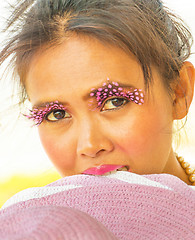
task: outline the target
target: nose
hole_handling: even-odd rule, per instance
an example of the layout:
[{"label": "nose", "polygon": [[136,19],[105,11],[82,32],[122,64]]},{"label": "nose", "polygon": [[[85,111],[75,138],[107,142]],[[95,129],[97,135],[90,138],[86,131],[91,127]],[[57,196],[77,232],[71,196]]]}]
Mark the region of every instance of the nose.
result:
[{"label": "nose", "polygon": [[108,153],[112,151],[114,147],[112,142],[108,135],[106,135],[105,130],[106,130],[105,126],[99,126],[102,124],[95,119],[87,119],[85,118],[80,125],[78,133],[77,152],[77,156],[87,156],[85,157],[95,158],[104,154]]}]

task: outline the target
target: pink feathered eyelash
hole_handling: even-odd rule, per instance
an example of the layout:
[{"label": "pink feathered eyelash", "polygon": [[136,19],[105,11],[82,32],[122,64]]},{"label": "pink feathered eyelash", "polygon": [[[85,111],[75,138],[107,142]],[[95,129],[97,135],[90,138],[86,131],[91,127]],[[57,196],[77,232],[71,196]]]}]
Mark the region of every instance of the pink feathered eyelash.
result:
[{"label": "pink feathered eyelash", "polygon": [[57,101],[53,102],[52,102],[45,105],[44,108],[35,108],[32,110],[30,110],[30,114],[29,115],[25,115],[27,118],[33,120],[35,123],[35,125],[40,125],[43,121],[47,115],[48,114],[53,110],[66,110],[66,108],[61,104]]},{"label": "pink feathered eyelash", "polygon": [[[130,87],[128,90],[120,86],[119,83],[115,82],[110,82],[107,78],[108,82],[103,83],[102,87],[101,87],[97,89],[93,88],[90,93],[90,97],[94,97],[96,99],[98,108],[100,108],[107,99],[107,98],[114,97],[122,97],[127,99],[141,106],[144,102],[144,93],[141,89]],[[66,108],[61,104],[57,101],[46,104],[44,107],[38,108],[34,108],[32,111],[31,109],[29,115],[24,115],[29,119],[30,119],[34,121],[35,125],[40,125],[44,120],[49,113],[54,110],[62,110],[66,111]]]},{"label": "pink feathered eyelash", "polygon": [[122,97],[126,98],[131,101],[139,105],[142,105],[144,102],[144,92],[140,89],[131,87],[131,88],[127,90],[120,86],[119,83],[115,82],[110,82],[108,78],[108,82],[103,83],[102,87],[101,87],[97,89],[91,89],[90,97],[95,97],[97,102],[98,107],[101,107],[107,98],[112,97]]}]

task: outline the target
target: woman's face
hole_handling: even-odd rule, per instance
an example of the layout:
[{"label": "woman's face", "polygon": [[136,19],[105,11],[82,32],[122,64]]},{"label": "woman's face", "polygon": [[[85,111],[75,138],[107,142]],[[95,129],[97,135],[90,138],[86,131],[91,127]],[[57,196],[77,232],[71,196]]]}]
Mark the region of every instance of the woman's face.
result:
[{"label": "woman's face", "polygon": [[159,173],[166,171],[166,167],[172,160],[172,149],[171,145],[172,139],[172,105],[166,90],[162,84],[161,78],[157,71],[153,68],[154,85],[151,86],[151,94],[144,97],[144,104],[139,104],[120,97],[120,100],[109,96],[98,106],[98,101],[90,93],[107,83],[109,78],[111,82],[116,82],[126,91],[132,87],[144,90],[144,79],[141,67],[134,56],[127,54],[122,50],[112,45],[104,45],[97,40],[91,38],[74,36],[62,44],[51,49],[37,53],[31,62],[26,81],[26,88],[33,106],[43,109],[46,102],[52,104],[51,102],[59,101],[63,106],[59,112],[51,113],[46,117],[38,127],[41,140],[46,152],[63,177],[82,173],[87,169],[105,164],[118,165],[127,165],[132,172],[140,174]]}]

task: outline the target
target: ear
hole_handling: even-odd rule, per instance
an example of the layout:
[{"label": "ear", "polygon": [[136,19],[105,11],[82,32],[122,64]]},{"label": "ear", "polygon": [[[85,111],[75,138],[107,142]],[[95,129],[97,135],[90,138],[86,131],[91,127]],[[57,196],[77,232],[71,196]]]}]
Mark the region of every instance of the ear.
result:
[{"label": "ear", "polygon": [[193,98],[194,92],[195,71],[195,69],[192,63],[185,61],[187,62],[184,62],[180,70],[179,75],[179,79],[177,84],[175,88],[174,87],[173,115],[173,119],[176,120],[184,118],[187,114],[191,103]]}]

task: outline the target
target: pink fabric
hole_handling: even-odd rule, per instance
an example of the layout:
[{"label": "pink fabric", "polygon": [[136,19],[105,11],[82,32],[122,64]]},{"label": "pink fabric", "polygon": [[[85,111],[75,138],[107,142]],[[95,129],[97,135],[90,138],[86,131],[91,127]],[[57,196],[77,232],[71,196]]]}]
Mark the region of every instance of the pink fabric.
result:
[{"label": "pink fabric", "polygon": [[[65,240],[63,239],[72,240],[116,240],[118,239],[99,222],[87,214],[75,209],[56,206],[40,206],[42,207],[35,206],[37,207],[32,207],[20,209],[16,209],[12,214],[7,214],[2,217],[1,222],[1,228],[2,228],[0,240],[16,240],[14,239],[27,240],[51,240],[55,239],[58,240]],[[10,223],[13,225],[10,227]]]},{"label": "pink fabric", "polygon": [[[34,208],[39,208],[47,206],[53,206],[77,209],[88,214],[96,219],[100,222],[119,239],[123,240],[138,239],[154,239],[163,240],[170,239],[174,240],[195,239],[195,192],[191,188],[174,176],[164,174],[158,175],[150,175],[137,177],[139,175],[125,172],[119,172],[113,177],[100,177],[79,175],[63,178],[43,188],[37,188],[34,195],[31,199],[18,202],[0,211],[0,239],[4,240],[15,239],[7,237],[13,230],[16,223],[16,219],[9,217],[16,213]],[[56,193],[48,194],[49,190],[55,189]],[[21,223],[18,227],[18,231],[25,226]],[[58,217],[57,214],[52,221],[57,221]],[[62,221],[58,226],[63,230]],[[68,190],[63,190],[64,187],[69,187]],[[75,239],[73,238],[60,238],[63,239]],[[48,238],[39,238],[42,239],[50,239]],[[19,238],[22,240],[26,238]],[[53,237],[52,239],[58,239]]]}]

